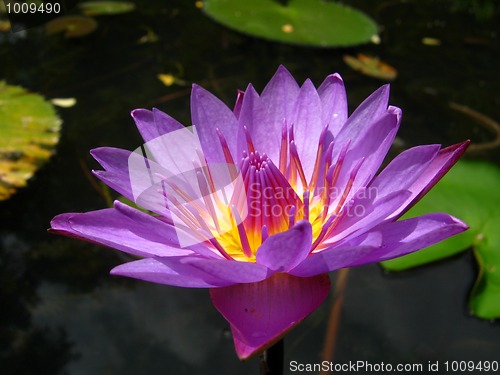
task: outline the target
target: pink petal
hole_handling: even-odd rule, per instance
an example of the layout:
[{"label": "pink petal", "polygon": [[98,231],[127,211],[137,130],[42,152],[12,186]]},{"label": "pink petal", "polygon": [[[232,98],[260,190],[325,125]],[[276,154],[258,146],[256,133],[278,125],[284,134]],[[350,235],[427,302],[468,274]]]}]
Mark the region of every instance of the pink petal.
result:
[{"label": "pink petal", "polygon": [[306,258],[310,251],[312,242],[312,228],[310,222],[301,220],[287,231],[276,234],[268,238],[260,247],[257,251],[256,259],[258,264],[261,264],[274,271],[281,272],[286,272],[297,265]]},{"label": "pink petal", "polygon": [[214,305],[230,324],[237,354],[240,359],[246,359],[261,352],[276,342],[320,305],[328,295],[330,284],[328,276],[324,274],[309,278],[303,278],[281,273],[277,273],[267,279],[258,283],[244,284],[237,284],[232,286],[209,290]]}]

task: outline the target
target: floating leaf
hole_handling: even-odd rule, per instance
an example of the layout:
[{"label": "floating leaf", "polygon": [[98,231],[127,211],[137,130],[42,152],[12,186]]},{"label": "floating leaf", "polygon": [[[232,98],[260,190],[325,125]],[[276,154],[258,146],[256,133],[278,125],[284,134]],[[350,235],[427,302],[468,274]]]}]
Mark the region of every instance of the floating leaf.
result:
[{"label": "floating leaf", "polygon": [[384,262],[381,266],[392,271],[400,271],[448,257],[458,253],[472,246],[479,265],[480,271],[469,301],[469,306],[472,312],[479,317],[487,319],[500,317],[500,197],[499,189],[500,185],[500,169],[494,165],[483,162],[461,160],[451,170],[418,204],[407,213],[404,217],[412,217],[431,212],[447,212],[463,220],[470,226],[469,230],[430,247],[403,257]]},{"label": "floating leaf", "polygon": [[63,16],[54,19],[46,23],[45,28],[48,35],[53,34],[61,32],[64,32],[64,36],[67,38],[81,37],[91,33],[97,28],[97,22],[93,18],[82,16]]},{"label": "floating leaf", "polygon": [[158,74],[157,77],[165,86],[169,87],[175,84],[182,86],[188,84],[183,80],[171,74]]},{"label": "floating leaf", "polygon": [[289,43],[323,47],[343,46],[354,45],[369,42],[377,32],[377,25],[368,17],[359,11],[339,3],[328,2],[321,0],[290,0],[287,5],[283,5],[276,1],[268,0],[205,0],[203,9],[208,15],[224,25],[244,33],[272,40]]},{"label": "floating leaf", "polygon": [[360,53],[355,57],[348,55],[344,55],[343,59],[346,64],[353,69],[360,72],[365,75],[380,79],[389,81],[394,80],[397,76],[397,70],[393,67],[381,61],[379,58],[366,55]]},{"label": "floating leaf", "polygon": [[436,38],[429,37],[425,37],[421,39],[422,44],[429,46],[440,46],[442,41]]},{"label": "floating leaf", "polygon": [[63,108],[68,108],[72,107],[76,104],[77,100],[76,99],[71,97],[72,98],[54,98],[49,101],[56,106]]},{"label": "floating leaf", "polygon": [[146,27],[146,34],[139,38],[138,43],[140,44],[151,43],[155,43],[159,41],[159,36],[150,28]]},{"label": "floating leaf", "polygon": [[78,5],[84,14],[89,16],[104,15],[109,15],[120,14],[130,12],[135,9],[135,4],[130,2],[108,1],[90,1],[88,2],[83,2]]},{"label": "floating leaf", "polygon": [[7,32],[11,30],[11,26],[10,21],[6,20],[4,20],[0,19],[0,32]]},{"label": "floating leaf", "polygon": [[40,95],[31,93],[20,87],[7,85],[0,80],[0,131],[2,135],[0,139],[0,200],[4,200],[10,197],[18,188],[26,185],[26,181],[31,177],[41,164],[51,156],[53,147],[58,143],[61,122],[52,105],[43,99]]}]

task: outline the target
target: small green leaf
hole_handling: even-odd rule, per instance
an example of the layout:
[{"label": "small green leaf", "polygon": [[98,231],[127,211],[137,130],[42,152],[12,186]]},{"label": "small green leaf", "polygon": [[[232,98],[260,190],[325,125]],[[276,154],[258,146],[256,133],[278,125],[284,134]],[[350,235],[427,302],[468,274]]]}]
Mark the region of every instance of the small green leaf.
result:
[{"label": "small green leaf", "polygon": [[345,46],[355,45],[368,42],[377,36],[377,26],[369,17],[359,11],[342,4],[318,0],[290,0],[289,4],[285,6],[276,1],[268,0],[205,0],[203,8],[206,14],[226,26],[241,32],[271,40],[289,43],[322,47]]},{"label": "small green leaf", "polygon": [[8,199],[18,188],[25,186],[27,181],[44,162],[51,156],[53,148],[58,142],[61,122],[52,105],[46,101],[40,95],[27,92],[23,87],[11,86],[0,80],[0,131],[1,135],[0,140],[0,200]]},{"label": "small green leaf", "polygon": [[488,319],[500,317],[500,217],[500,169],[494,165],[483,162],[462,160],[458,162],[444,178],[413,208],[403,218],[413,217],[432,212],[446,212],[462,220],[468,224],[470,229],[458,235],[427,248],[403,257],[381,263],[385,269],[393,271],[400,271],[448,257],[458,253],[472,246],[480,268],[478,279],[473,289],[469,303],[471,311],[479,317]]}]

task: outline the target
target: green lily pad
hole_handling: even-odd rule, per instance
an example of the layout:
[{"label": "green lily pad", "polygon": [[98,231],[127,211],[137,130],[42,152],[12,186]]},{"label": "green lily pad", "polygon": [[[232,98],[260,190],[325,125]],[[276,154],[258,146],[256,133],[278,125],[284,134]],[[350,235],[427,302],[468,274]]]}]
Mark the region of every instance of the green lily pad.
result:
[{"label": "green lily pad", "polygon": [[227,27],[255,36],[282,42],[321,47],[350,46],[368,42],[377,36],[377,27],[374,21],[361,12],[342,4],[318,0],[290,0],[286,6],[271,0],[205,0],[203,7],[206,14]]},{"label": "green lily pad", "polygon": [[0,139],[0,200],[8,199],[17,189],[26,185],[27,181],[35,172],[52,154],[54,146],[58,143],[61,121],[52,105],[40,95],[28,92],[22,87],[8,85],[0,80],[0,131],[2,135]]},{"label": "green lily pad", "polygon": [[70,15],[68,16],[64,16],[58,17],[46,23],[45,27],[46,33],[50,35],[55,33],[64,32],[64,36],[67,38],[75,38],[82,37],[89,34],[97,29],[97,22],[93,18],[89,17],[74,15]]},{"label": "green lily pad", "polygon": [[86,2],[81,2],[78,6],[82,11],[86,15],[90,16],[103,15],[112,15],[125,13],[133,11],[135,8],[135,4],[131,2],[109,1],[90,1]]},{"label": "green lily pad", "polygon": [[500,191],[500,168],[494,165],[483,162],[476,161],[460,160],[451,170],[421,201],[406,214],[404,218],[413,217],[432,212],[446,212],[461,219],[469,225],[470,229],[458,235],[427,248],[400,258],[381,263],[384,268],[391,271],[400,271],[442,259],[453,255],[472,247],[479,266],[480,271],[469,300],[469,307],[474,314],[482,318],[491,319],[500,317]]}]

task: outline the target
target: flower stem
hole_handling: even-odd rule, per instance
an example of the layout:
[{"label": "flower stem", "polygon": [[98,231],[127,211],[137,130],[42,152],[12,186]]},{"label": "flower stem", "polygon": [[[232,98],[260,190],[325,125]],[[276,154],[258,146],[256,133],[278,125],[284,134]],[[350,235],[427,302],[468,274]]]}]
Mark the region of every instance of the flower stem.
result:
[{"label": "flower stem", "polygon": [[[345,268],[339,270],[337,274],[335,290],[334,291],[334,298],[330,313],[322,355],[322,361],[332,362],[333,360],[341,317],[341,313],[349,269]],[[321,375],[327,374],[323,370],[320,374]]]},{"label": "flower stem", "polygon": [[284,339],[282,339],[279,341],[264,352],[261,357],[260,375],[283,375],[284,355]]}]

